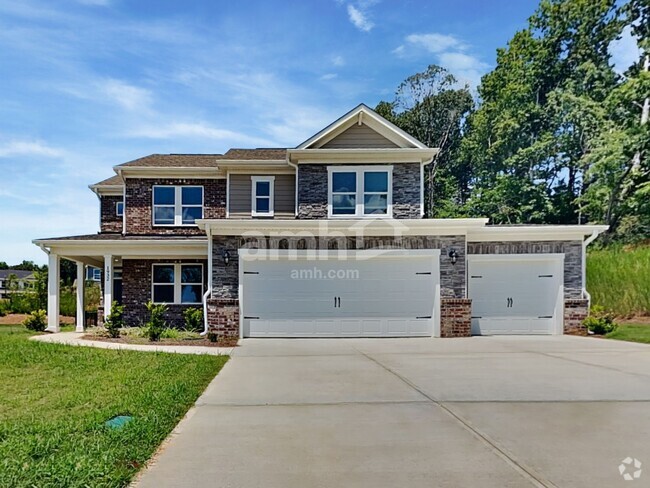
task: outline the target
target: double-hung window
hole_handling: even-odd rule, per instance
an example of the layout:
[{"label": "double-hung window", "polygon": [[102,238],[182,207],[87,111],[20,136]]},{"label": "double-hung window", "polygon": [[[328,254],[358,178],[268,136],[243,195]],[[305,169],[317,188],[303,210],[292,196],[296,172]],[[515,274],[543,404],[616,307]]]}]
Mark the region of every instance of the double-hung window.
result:
[{"label": "double-hung window", "polygon": [[388,166],[330,166],[328,170],[328,217],[392,217],[392,167]]},{"label": "double-hung window", "polygon": [[195,220],[203,217],[203,186],[153,186],[153,224],[161,226],[174,226],[195,225]]},{"label": "double-hung window", "polygon": [[272,217],[274,213],[274,181],[275,177],[271,176],[251,176],[252,190],[252,199],[251,203],[252,207],[252,216]]},{"label": "double-hung window", "polygon": [[177,263],[175,264],[154,264],[152,276],[152,299],[154,303],[185,304],[198,304],[202,302],[203,288],[203,264],[185,264]]}]

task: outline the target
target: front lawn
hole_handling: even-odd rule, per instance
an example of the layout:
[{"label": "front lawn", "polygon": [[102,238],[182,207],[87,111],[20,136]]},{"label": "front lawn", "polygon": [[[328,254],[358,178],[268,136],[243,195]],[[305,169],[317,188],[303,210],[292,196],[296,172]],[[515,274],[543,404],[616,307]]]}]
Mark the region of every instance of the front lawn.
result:
[{"label": "front lawn", "polygon": [[[172,354],[98,349],[42,343],[28,340],[30,334],[20,327],[0,326],[0,487],[125,486],[148,459],[227,361],[227,357]],[[118,431],[103,426],[105,421],[117,415],[128,415],[134,418]]]},{"label": "front lawn", "polygon": [[626,323],[618,325],[620,326],[614,331],[606,335],[606,337],[612,339],[644,343],[650,344],[650,324],[643,324]]}]

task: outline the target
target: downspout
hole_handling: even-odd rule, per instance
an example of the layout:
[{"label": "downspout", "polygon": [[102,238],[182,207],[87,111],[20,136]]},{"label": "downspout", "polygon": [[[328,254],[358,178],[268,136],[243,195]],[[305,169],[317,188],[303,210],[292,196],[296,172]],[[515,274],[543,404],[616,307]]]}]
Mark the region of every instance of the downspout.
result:
[{"label": "downspout", "polygon": [[594,231],[587,239],[583,240],[582,251],[582,293],[583,299],[586,298],[588,302],[588,311],[591,307],[591,296],[586,288],[586,258],[587,260],[586,250],[587,246],[591,243],[598,237],[599,233],[598,231]]},{"label": "downspout", "polygon": [[425,190],[425,186],[424,177],[425,173],[424,169],[426,165],[431,164],[434,158],[435,157],[431,157],[428,161],[422,161],[420,168],[420,200],[421,204],[420,213],[421,218],[423,218],[425,214],[425,202],[424,198]]},{"label": "downspout", "polygon": [[206,232],[208,239],[208,285],[207,290],[202,297],[203,307],[204,330],[199,334],[203,336],[207,335],[209,329],[207,299],[211,295],[212,291],[212,278],[213,258],[212,253],[213,249],[213,245],[211,231],[211,227],[208,223],[206,226]]},{"label": "downspout", "polygon": [[294,200],[294,217],[298,217],[298,168],[297,164],[290,162],[290,157],[288,153],[287,152],[286,160],[287,164],[291,167],[295,169],[295,177]]}]

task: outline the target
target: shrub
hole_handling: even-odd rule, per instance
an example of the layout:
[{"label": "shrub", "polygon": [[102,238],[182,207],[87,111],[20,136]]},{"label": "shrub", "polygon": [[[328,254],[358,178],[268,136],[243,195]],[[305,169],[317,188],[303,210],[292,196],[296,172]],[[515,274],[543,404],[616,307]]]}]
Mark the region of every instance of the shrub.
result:
[{"label": "shrub", "polygon": [[168,327],[162,331],[162,332],[160,336],[161,339],[172,339],[176,340],[180,338],[180,330]]},{"label": "shrub", "polygon": [[117,301],[113,301],[110,312],[109,316],[105,318],[104,325],[110,337],[114,338],[118,338],[120,335],[120,330],[123,326],[123,315],[124,307],[120,305]]},{"label": "shrub", "polygon": [[47,322],[47,318],[46,311],[41,309],[42,310],[36,310],[29,315],[23,322],[23,325],[29,330],[41,332],[46,329]]},{"label": "shrub", "polygon": [[185,322],[185,329],[189,331],[194,331],[198,332],[203,330],[203,313],[202,309],[192,307],[184,310],[183,314]]},{"label": "shrub", "polygon": [[6,300],[0,300],[0,317],[4,316],[11,312],[9,304],[10,303]]},{"label": "shrub", "polygon": [[73,317],[76,315],[76,294],[71,287],[61,287],[60,294],[60,313],[62,316]]},{"label": "shrub", "polygon": [[604,335],[614,331],[619,327],[614,321],[614,315],[603,307],[595,305],[591,309],[590,314],[583,322],[589,331],[597,335]]},{"label": "shrub", "polygon": [[148,337],[150,341],[159,341],[162,334],[167,325],[163,315],[167,312],[167,306],[164,304],[154,304],[151,300],[145,305],[150,314],[150,318],[145,325],[147,337]]},{"label": "shrub", "polygon": [[207,335],[208,340],[211,342],[216,343],[218,340],[218,336],[217,334],[213,332],[209,332]]}]

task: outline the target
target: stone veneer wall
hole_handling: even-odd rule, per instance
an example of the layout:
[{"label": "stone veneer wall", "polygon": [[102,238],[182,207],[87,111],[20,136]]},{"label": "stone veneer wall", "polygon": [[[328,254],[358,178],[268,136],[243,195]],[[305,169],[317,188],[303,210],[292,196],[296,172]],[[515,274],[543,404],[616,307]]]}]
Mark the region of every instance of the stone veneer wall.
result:
[{"label": "stone veneer wall", "polygon": [[463,298],[455,298],[453,299],[441,299],[440,312],[440,319],[441,337],[467,337],[471,336],[471,299]]},{"label": "stone veneer wall", "polygon": [[206,235],[203,231],[194,226],[187,227],[183,226],[154,226],[152,221],[153,185],[180,185],[203,186],[204,190],[204,208],[203,217],[207,219],[225,218],[226,212],[226,179],[152,179],[128,178],[126,182],[125,199],[126,224],[126,234],[147,235]]},{"label": "stone veneer wall", "polygon": [[[122,300],[124,307],[124,320],[126,326],[139,326],[147,320],[148,312],[145,305],[152,297],[152,264],[177,262],[188,263],[202,263],[204,271],[204,290],[207,289],[205,281],[207,276],[207,260],[144,260],[124,259],[122,266]],[[168,311],[165,318],[170,326],[179,327],[184,325],[183,311],[187,308],[192,307],[201,308],[203,305],[196,304],[188,305],[174,304],[168,306]]]},{"label": "stone veneer wall", "polygon": [[589,313],[589,304],[587,299],[566,299],[564,305],[564,334],[581,335],[587,335],[587,330],[583,323]]},{"label": "stone veneer wall", "polygon": [[487,242],[469,242],[467,245],[467,251],[469,255],[476,254],[529,254],[552,253],[564,253],[564,293],[565,299],[582,299],[582,242],[578,241],[506,241],[502,242],[492,241]]},{"label": "stone veneer wall", "polygon": [[122,231],[123,218],[116,215],[116,203],[121,202],[123,198],[120,196],[100,196],[100,231],[103,233],[121,233]]},{"label": "stone veneer wall", "polygon": [[[328,217],[327,211],[328,191],[328,165],[320,164],[301,164],[298,168],[298,219],[324,219]],[[398,163],[393,165],[393,186],[392,191],[393,217],[399,219],[420,219],[420,165],[416,163]]]}]

